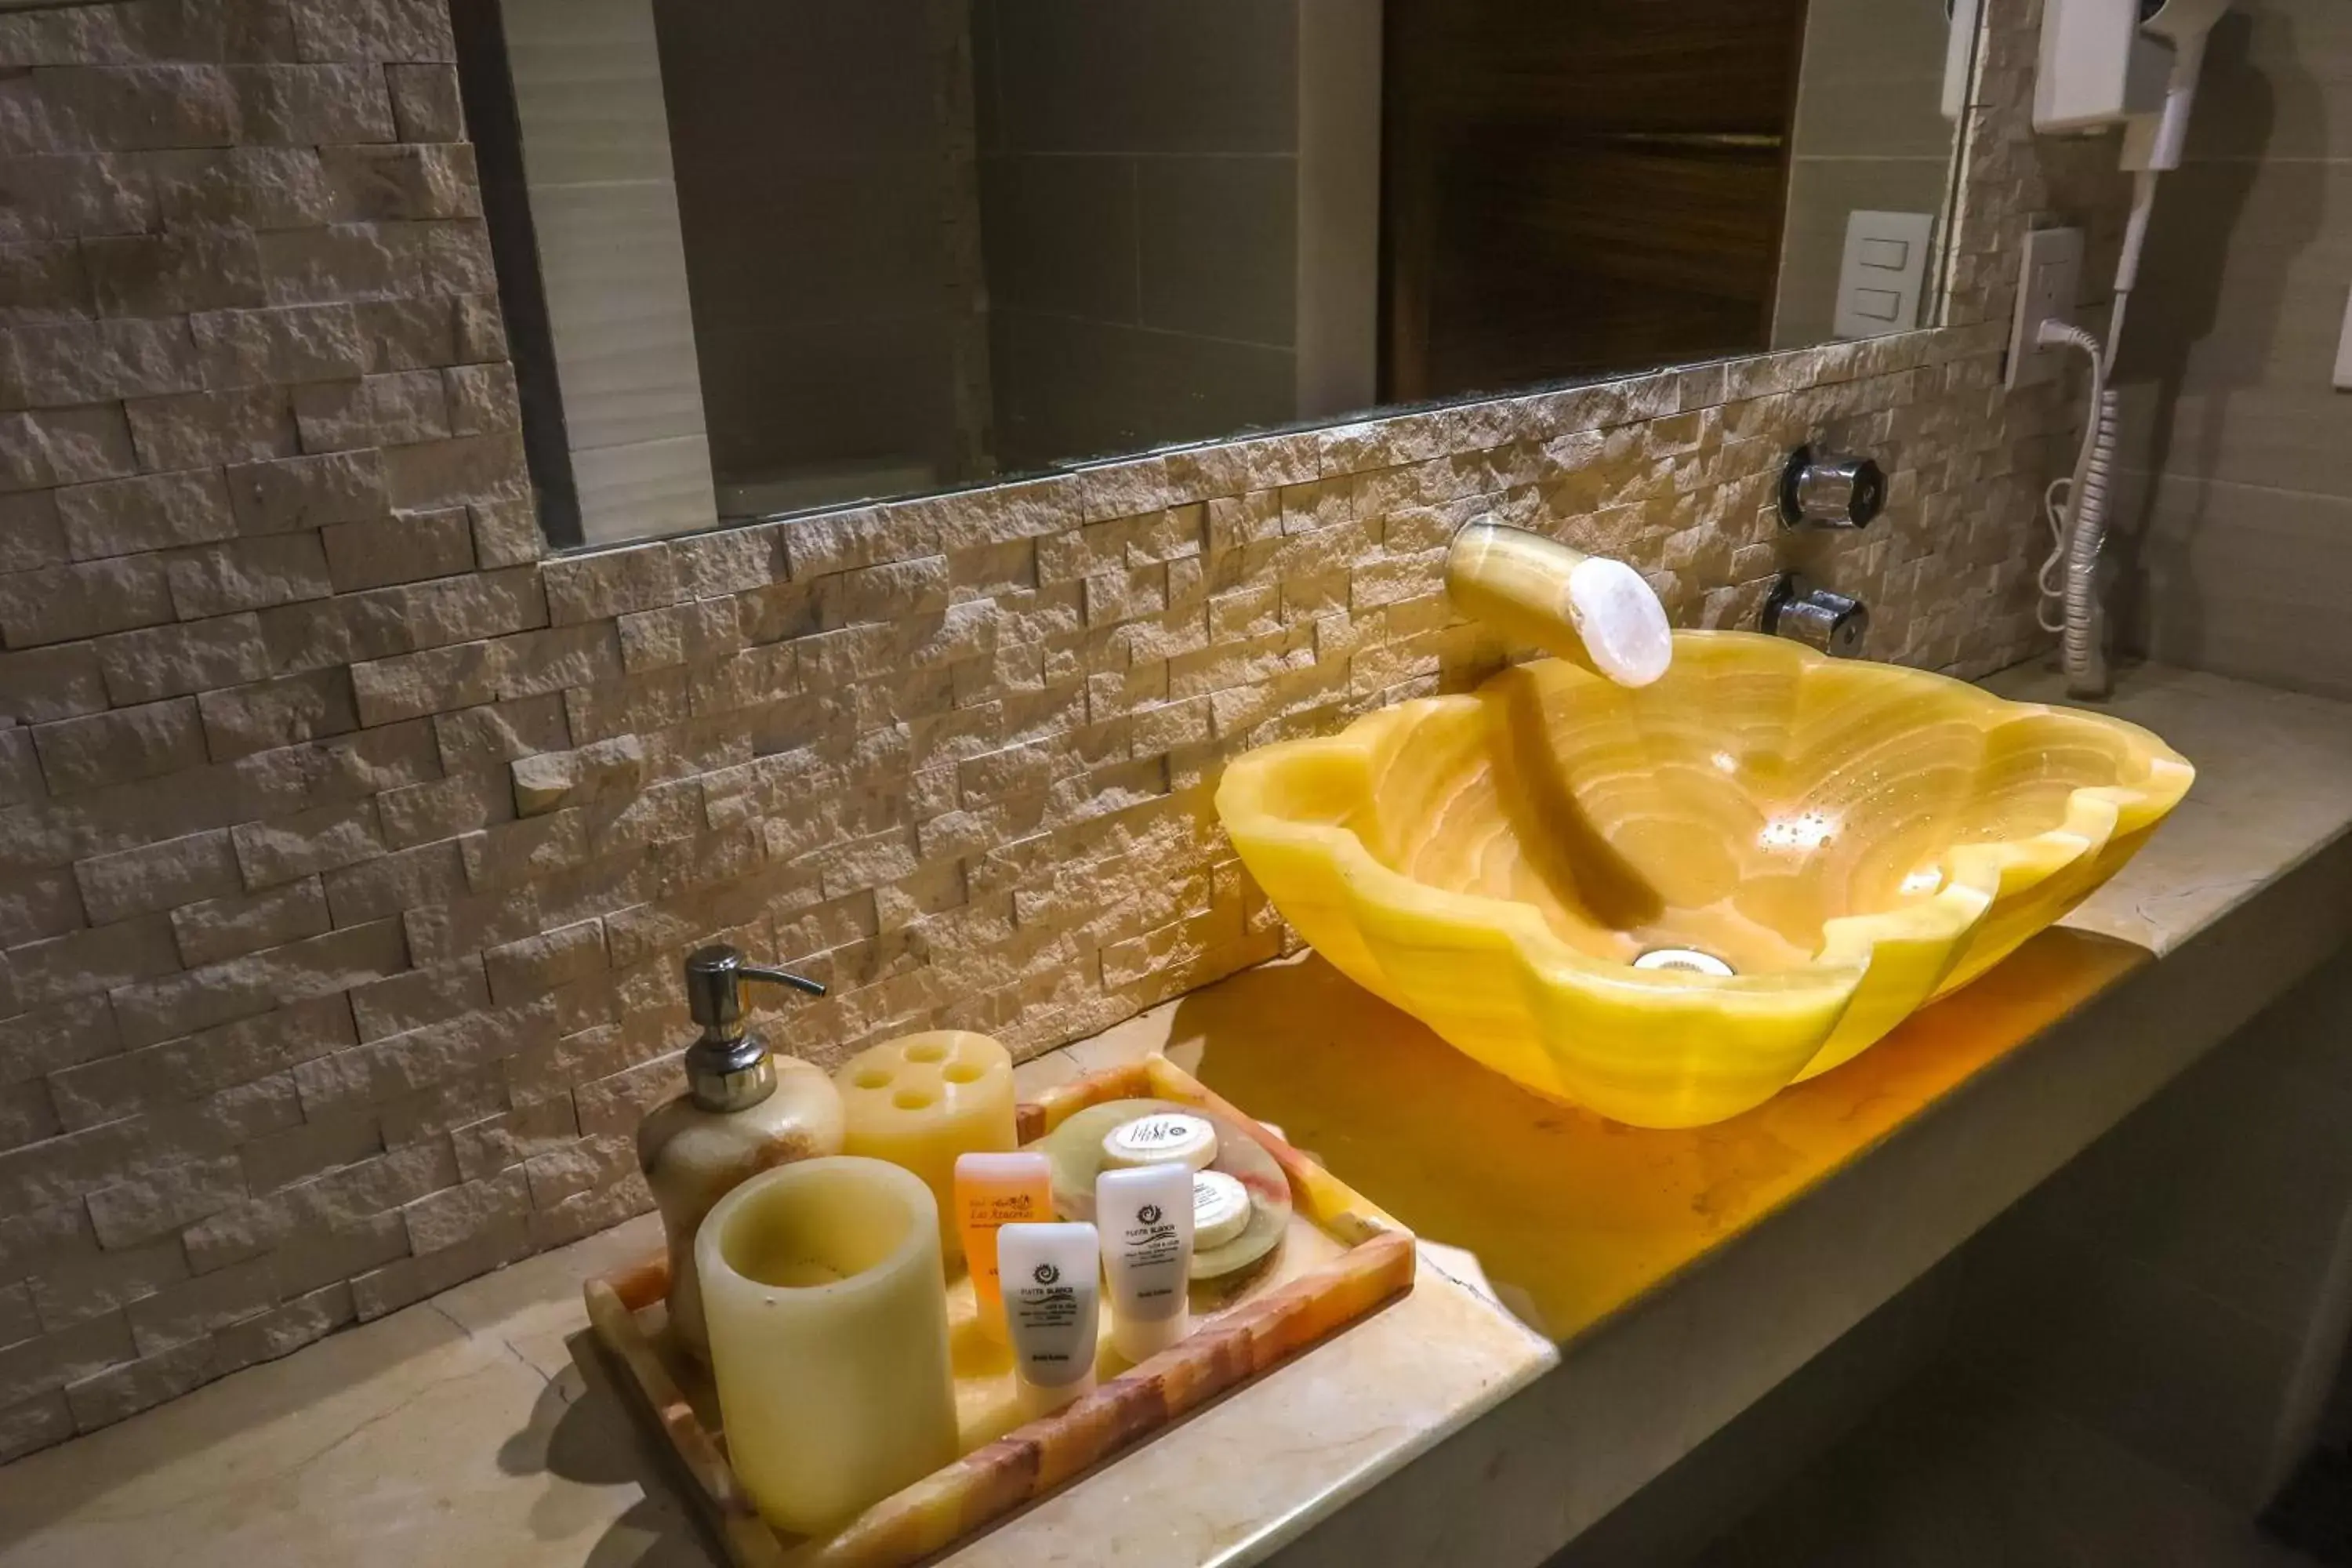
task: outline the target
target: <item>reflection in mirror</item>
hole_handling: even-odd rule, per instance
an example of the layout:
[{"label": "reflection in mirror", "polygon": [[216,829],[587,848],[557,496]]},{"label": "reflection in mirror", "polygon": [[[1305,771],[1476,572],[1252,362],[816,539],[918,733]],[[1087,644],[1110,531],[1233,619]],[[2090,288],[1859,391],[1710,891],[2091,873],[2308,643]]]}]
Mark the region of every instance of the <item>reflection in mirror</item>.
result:
[{"label": "reflection in mirror", "polygon": [[1967,41],[1940,0],[463,0],[468,88],[518,358],[537,395],[534,469],[564,466],[578,515],[551,521],[560,542],[610,540],[991,479],[1188,441],[1930,323]]}]

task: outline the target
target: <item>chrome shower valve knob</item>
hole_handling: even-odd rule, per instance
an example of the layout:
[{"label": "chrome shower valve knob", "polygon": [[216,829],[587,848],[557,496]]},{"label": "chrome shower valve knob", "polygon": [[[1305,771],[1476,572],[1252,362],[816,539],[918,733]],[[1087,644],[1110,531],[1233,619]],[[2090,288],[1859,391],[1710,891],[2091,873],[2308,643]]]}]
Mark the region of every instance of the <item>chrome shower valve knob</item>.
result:
[{"label": "chrome shower valve knob", "polygon": [[1877,517],[1885,506],[1888,481],[1878,463],[1865,457],[1819,452],[1808,445],[1793,451],[1783,469],[1779,498],[1783,527],[1793,529],[1862,529]]}]

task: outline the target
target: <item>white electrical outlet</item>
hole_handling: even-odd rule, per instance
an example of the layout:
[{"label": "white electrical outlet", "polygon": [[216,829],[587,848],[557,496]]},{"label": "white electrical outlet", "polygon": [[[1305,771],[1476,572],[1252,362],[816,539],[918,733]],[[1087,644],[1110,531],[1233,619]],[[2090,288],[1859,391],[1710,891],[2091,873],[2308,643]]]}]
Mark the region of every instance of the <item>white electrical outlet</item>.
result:
[{"label": "white electrical outlet", "polygon": [[2068,350],[2040,346],[2037,334],[2043,320],[2053,318],[2071,323],[2079,291],[2084,245],[2084,232],[2076,228],[2052,228],[2028,233],[2021,256],[2018,299],[2008,360],[2008,386],[2014,388],[2056,378],[2063,369]]}]

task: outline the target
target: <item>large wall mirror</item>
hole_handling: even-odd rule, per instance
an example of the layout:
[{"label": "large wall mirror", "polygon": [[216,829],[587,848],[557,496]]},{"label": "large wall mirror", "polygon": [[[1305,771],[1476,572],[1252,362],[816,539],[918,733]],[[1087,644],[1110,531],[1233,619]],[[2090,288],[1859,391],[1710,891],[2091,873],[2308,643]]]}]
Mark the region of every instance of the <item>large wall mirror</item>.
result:
[{"label": "large wall mirror", "polygon": [[1972,28],[1945,0],[461,0],[467,86],[539,472],[558,542],[599,542],[991,480],[1158,447],[1931,323]]}]

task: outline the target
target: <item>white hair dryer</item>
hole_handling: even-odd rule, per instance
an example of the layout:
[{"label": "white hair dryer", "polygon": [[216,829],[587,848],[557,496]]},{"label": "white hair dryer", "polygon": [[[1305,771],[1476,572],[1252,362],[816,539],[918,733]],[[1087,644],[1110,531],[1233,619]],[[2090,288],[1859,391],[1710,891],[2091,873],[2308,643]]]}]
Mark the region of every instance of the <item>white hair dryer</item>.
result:
[{"label": "white hair dryer", "polygon": [[2134,171],[2169,171],[2179,166],[2209,34],[2228,7],[2229,0],[2161,0],[2140,24],[2140,35],[2163,40],[2170,47],[2171,58],[2161,108],[2155,115],[2135,115],[2127,121],[2122,167]]},{"label": "white hair dryer", "polygon": [[2062,657],[2071,693],[2103,697],[2110,686],[2096,579],[2119,422],[2116,395],[2108,384],[2146,239],[2158,173],[2179,167],[2210,31],[2228,9],[2229,0],[2045,0],[2033,118],[2038,132],[2087,132],[2124,126],[2121,168],[2135,174],[2134,198],[2116,272],[2112,315],[2106,342],[2054,319],[2040,324],[2040,343],[2080,348],[2091,360],[2093,408],[2084,444],[2071,479],[2052,485],[2047,506],[2056,545],[2042,574],[2046,629],[2062,633]]},{"label": "white hair dryer", "polygon": [[2123,167],[2135,172],[2177,168],[2209,33],[2228,7],[2229,0],[2045,0],[2034,112],[2035,129],[2046,132],[2094,131],[2118,124],[2127,127]]}]

